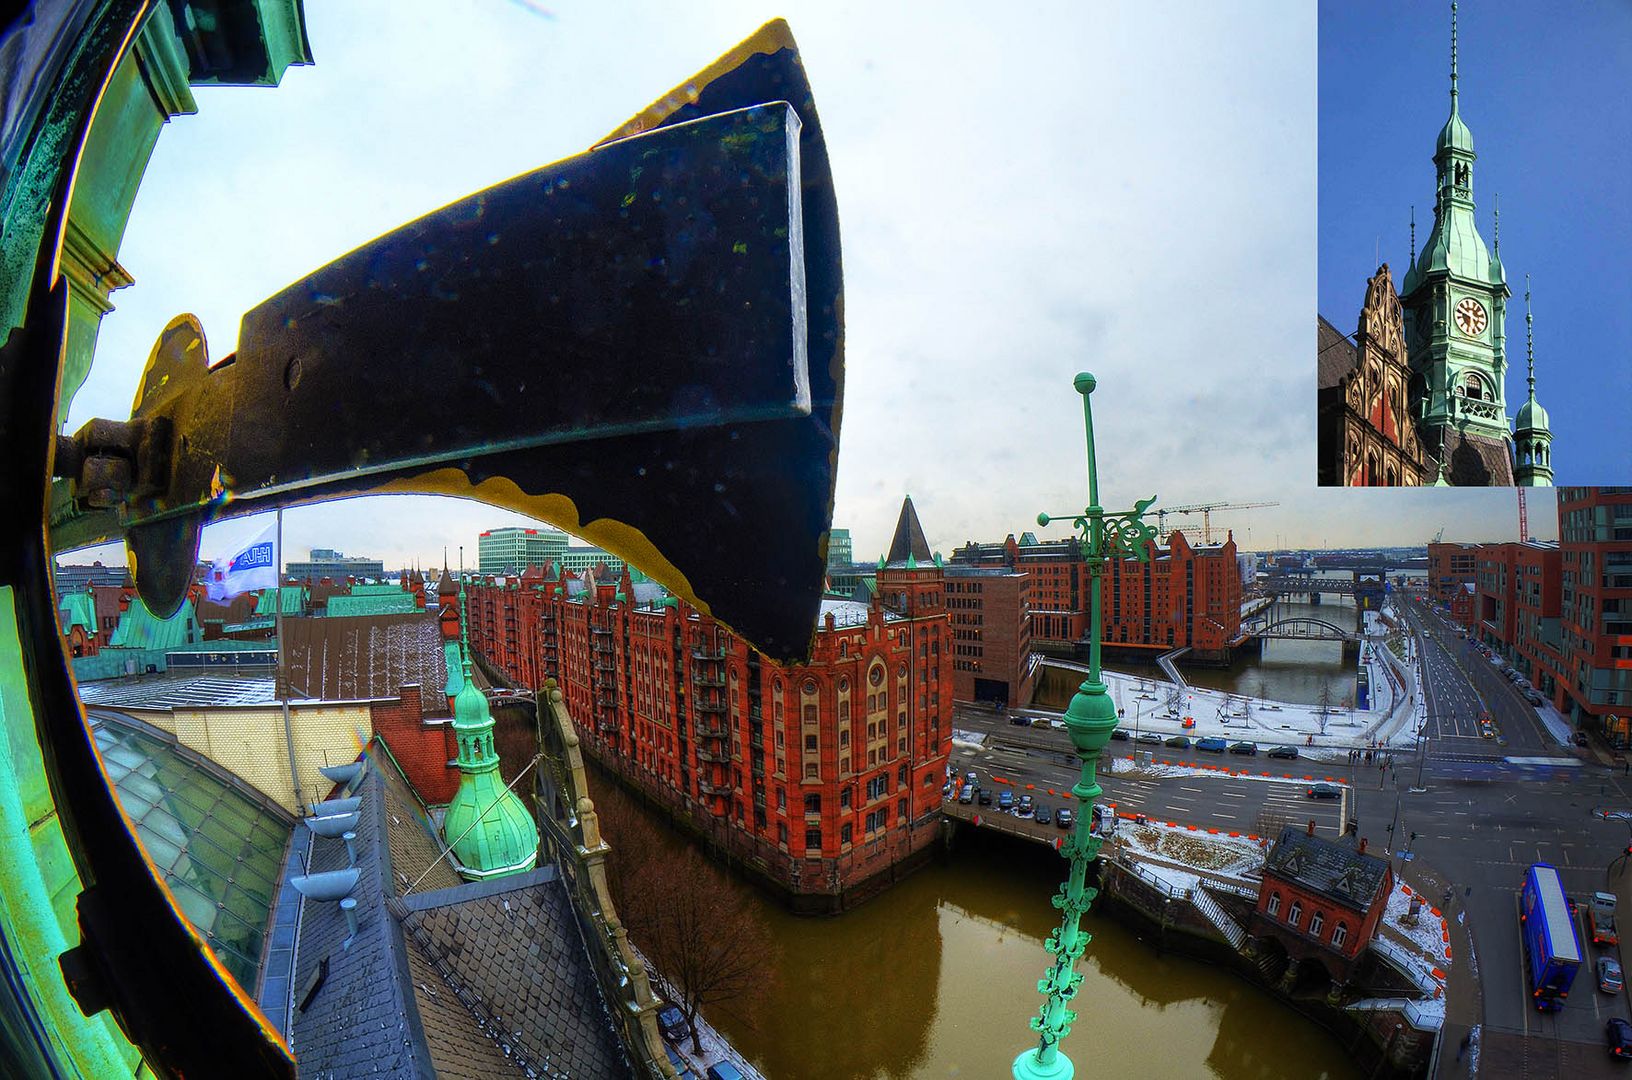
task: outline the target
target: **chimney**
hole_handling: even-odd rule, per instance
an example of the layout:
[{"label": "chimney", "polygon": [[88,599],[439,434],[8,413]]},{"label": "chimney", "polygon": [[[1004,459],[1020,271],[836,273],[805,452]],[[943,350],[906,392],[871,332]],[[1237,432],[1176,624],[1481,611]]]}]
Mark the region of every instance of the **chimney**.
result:
[{"label": "chimney", "polygon": [[357,935],[358,929],[358,917],[356,912],[357,902],[355,898],[349,896],[340,900],[340,906],[346,918],[349,933],[347,938],[342,942],[342,947],[348,949],[350,945]]},{"label": "chimney", "polygon": [[1308,821],[1307,831],[1307,835],[1311,837],[1315,836],[1316,824],[1315,818]]},{"label": "chimney", "polygon": [[1358,853],[1364,855],[1366,852],[1368,840],[1363,837],[1359,839],[1358,848]]}]

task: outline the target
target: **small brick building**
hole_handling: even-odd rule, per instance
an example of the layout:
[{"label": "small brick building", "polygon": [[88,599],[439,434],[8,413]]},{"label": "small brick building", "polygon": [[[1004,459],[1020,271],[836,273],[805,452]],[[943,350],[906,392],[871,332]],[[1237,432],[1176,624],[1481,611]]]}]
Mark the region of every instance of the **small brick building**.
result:
[{"label": "small brick building", "polygon": [[1285,828],[1269,854],[1249,932],[1253,937],[1278,942],[1292,961],[1287,973],[1289,982],[1296,977],[1304,961],[1319,961],[1336,984],[1347,982],[1381,918],[1394,883],[1388,861],[1366,853],[1366,840],[1348,837],[1336,842],[1315,835],[1312,822],[1307,830],[1291,826]]}]

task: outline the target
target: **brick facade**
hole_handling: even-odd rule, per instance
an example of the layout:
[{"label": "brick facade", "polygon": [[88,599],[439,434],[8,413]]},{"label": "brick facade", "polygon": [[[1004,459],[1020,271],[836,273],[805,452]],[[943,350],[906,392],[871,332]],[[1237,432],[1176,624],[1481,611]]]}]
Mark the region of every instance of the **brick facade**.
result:
[{"label": "brick facade", "polygon": [[726,845],[738,858],[793,894],[820,893],[842,898],[932,845],[950,749],[953,657],[944,572],[925,548],[880,566],[871,603],[826,600],[807,664],[781,665],[765,658],[727,628],[649,583],[634,584],[626,571],[614,578],[531,569],[518,580],[482,580],[468,590],[468,630],[474,652],[511,682],[534,689],[556,679],[587,751],[693,827]]},{"label": "brick facade", "polygon": [[1346,982],[1375,931],[1393,887],[1393,873],[1387,862],[1367,853],[1364,838],[1355,846],[1314,836],[1312,823],[1307,834],[1293,826],[1285,829],[1270,854],[1248,930],[1254,937],[1275,939],[1294,961],[1319,960],[1336,983]]},{"label": "brick facade", "polygon": [[[1181,532],[1174,531],[1165,545],[1153,545],[1151,561],[1121,560],[1109,562],[1103,575],[1102,624],[1106,648],[1150,655],[1189,646],[1199,660],[1225,660],[1240,637],[1241,578],[1233,536],[1217,546],[1193,547]],[[952,568],[1005,568],[1028,575],[1031,607],[1031,645],[1060,654],[1084,649],[1090,606],[1088,569],[1075,540],[1020,544],[1011,536],[1000,544],[968,544],[953,551]]]},{"label": "brick facade", "polygon": [[368,703],[373,734],[383,738],[414,788],[428,805],[442,805],[450,802],[459,785],[460,773],[451,764],[457,754],[450,717],[425,717],[421,692],[440,694],[440,688],[425,692],[417,684],[402,687],[397,700],[373,700]]}]

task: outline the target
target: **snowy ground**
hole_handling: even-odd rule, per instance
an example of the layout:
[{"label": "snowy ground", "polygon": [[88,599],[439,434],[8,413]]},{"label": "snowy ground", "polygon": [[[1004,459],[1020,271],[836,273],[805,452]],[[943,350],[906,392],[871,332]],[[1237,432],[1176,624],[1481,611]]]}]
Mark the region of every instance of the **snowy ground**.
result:
[{"label": "snowy ground", "polygon": [[1414,894],[1410,886],[1396,880],[1377,934],[1390,947],[1382,950],[1431,997],[1442,998],[1446,974],[1452,962],[1447,923],[1431,898],[1422,897],[1420,909],[1414,921],[1409,913]]},{"label": "snowy ground", "polygon": [[[1363,710],[1335,703],[1326,707],[1275,701],[1187,685],[1181,687],[1157,677],[1105,670],[1105,680],[1122,716],[1121,726],[1134,731],[1256,741],[1261,745],[1288,744],[1297,746],[1303,755],[1321,761],[1346,761],[1349,749],[1380,747],[1408,748],[1414,745],[1416,733],[1426,718],[1415,639],[1390,606],[1381,613],[1366,612],[1366,637],[1361,647],[1360,665],[1366,667],[1373,698]],[[1061,713],[1033,707],[1014,712],[1057,722]],[[1391,652],[1386,639],[1395,634],[1407,654],[1403,660]],[[1086,665],[1050,659],[1052,665],[1086,672]]]},{"label": "snowy ground", "polygon": [[1115,833],[1115,840],[1119,847],[1140,860],[1155,859],[1222,876],[1240,878],[1264,865],[1266,843],[1250,836],[1160,822],[1137,824],[1127,820],[1120,820]]},{"label": "snowy ground", "polygon": [[[1111,760],[1110,774],[1134,776],[1142,778],[1165,778],[1199,776],[1229,776],[1233,778],[1307,788],[1312,780],[1347,786],[1341,777],[1326,775],[1324,760],[1302,758],[1292,761],[1280,759],[1263,763],[1268,768],[1249,769],[1234,759],[1221,765],[1178,763],[1170,763],[1157,756],[1147,763],[1125,757],[1116,757]],[[1154,747],[1150,747],[1154,756],[1161,752]]]}]

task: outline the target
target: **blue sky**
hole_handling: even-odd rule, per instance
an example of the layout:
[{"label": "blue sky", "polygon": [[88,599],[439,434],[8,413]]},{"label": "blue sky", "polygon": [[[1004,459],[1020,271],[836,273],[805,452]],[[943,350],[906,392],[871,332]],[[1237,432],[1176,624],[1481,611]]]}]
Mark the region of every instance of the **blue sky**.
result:
[{"label": "blue sky", "polygon": [[[1085,501],[1080,399],[1070,386],[1076,371],[1093,371],[1102,496],[1111,508],[1157,493],[1164,503],[1280,501],[1279,507],[1213,517],[1246,547],[1419,543],[1444,524],[1457,539],[1498,539],[1514,533],[1512,493],[1321,492],[1314,488],[1311,308],[1315,307],[1315,9],[1300,0],[1114,6],[724,2],[704,5],[351,0],[305,8],[316,65],[288,71],[279,89],[197,88],[198,112],[166,127],[144,179],[119,258],[138,283],[114,295],[91,380],[73,404],[70,430],[92,416],[126,416],[142,364],[165,321],[185,310],[199,314],[215,357],[232,351],[241,313],[332,258],[437,206],[584,148],[773,16],[786,16],[800,44],[828,141],[839,204],[845,273],[848,365],[835,523],[851,528],[858,559],[886,549],[903,495],[911,493],[932,546],[940,550],[1031,528],[1038,511],[1069,512]],[[421,565],[517,515],[445,499],[394,497],[299,509],[285,515],[289,552],[320,546]],[[229,526],[206,534],[207,557],[239,531]],[[1551,513],[1532,504],[1532,518],[1549,530]]]},{"label": "blue sky", "polygon": [[[1458,8],[1460,112],[1474,136],[1477,221],[1488,246],[1492,242],[1495,195],[1501,195],[1501,253],[1509,282],[1507,403],[1511,414],[1525,398],[1524,275],[1532,277],[1538,399],[1551,413],[1556,483],[1625,483],[1632,478],[1632,261],[1632,114],[1626,107],[1632,60],[1632,5],[1622,0],[1574,0],[1566,4],[1471,0]],[[1433,222],[1435,139],[1449,112],[1449,3],[1377,0],[1362,4],[1324,0],[1319,7],[1319,311],[1344,331],[1354,330],[1368,275],[1388,261],[1398,284],[1408,265],[1410,207],[1415,206],[1419,250]]]}]

